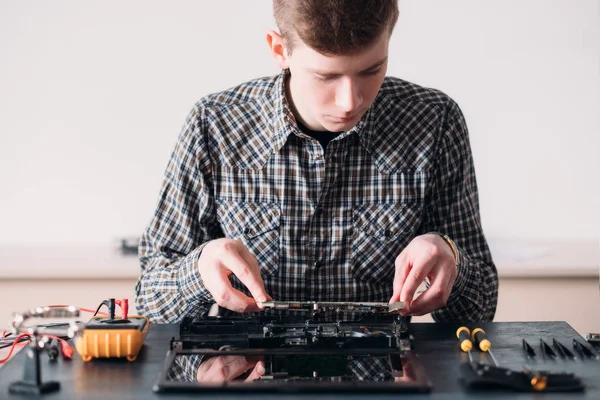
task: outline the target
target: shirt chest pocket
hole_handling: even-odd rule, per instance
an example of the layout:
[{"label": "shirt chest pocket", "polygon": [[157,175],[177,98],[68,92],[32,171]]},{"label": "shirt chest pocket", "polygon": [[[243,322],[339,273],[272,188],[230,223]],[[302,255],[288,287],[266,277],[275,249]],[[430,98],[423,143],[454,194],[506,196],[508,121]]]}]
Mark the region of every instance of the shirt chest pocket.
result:
[{"label": "shirt chest pocket", "polygon": [[398,203],[394,204],[366,204],[353,207],[353,227],[354,231],[352,249],[352,274],[356,279],[376,284],[391,284],[394,276],[395,268],[395,259],[413,238],[420,225],[421,210],[418,204],[406,203]]},{"label": "shirt chest pocket", "polygon": [[278,268],[280,243],[280,223],[281,213],[279,204],[269,203],[238,202],[217,200],[217,215],[223,231],[228,238],[239,240],[245,245],[258,262],[261,274],[264,277],[275,273]]}]

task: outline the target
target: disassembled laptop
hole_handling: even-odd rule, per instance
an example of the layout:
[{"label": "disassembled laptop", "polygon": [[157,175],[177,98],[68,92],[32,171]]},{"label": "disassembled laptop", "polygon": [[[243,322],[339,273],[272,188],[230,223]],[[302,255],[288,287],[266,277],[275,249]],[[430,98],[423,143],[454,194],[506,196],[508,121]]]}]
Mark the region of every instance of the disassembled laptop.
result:
[{"label": "disassembled laptop", "polygon": [[[412,340],[407,319],[398,313],[404,303],[346,302],[271,301],[263,303],[264,313],[227,315],[228,311],[216,316],[202,315],[197,319],[185,318],[180,325],[180,337],[171,339],[171,348],[162,372],[154,387],[156,392],[187,391],[312,391],[419,392],[430,392],[431,384],[422,366],[412,350]],[[221,357],[231,363],[248,362],[249,369],[230,379],[204,381],[203,370],[208,378],[207,365],[215,364],[213,357]],[[248,381],[250,372],[258,360],[264,364],[264,372]]]}]

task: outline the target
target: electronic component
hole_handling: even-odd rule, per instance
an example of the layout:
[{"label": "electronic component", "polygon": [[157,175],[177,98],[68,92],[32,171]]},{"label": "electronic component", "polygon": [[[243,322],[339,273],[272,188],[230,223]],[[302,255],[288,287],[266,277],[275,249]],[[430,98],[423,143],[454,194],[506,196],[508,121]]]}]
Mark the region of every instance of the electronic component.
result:
[{"label": "electronic component", "polygon": [[[331,314],[324,313],[319,320],[314,318],[315,308],[310,315],[257,313],[233,315],[229,317],[201,315],[198,319],[184,318],[180,325],[179,338],[174,338],[163,369],[154,387],[156,392],[196,392],[254,390],[280,392],[337,391],[390,392],[428,392],[431,388],[431,384],[420,362],[413,352],[408,320],[397,314],[373,312],[360,313],[357,320],[331,318]],[[252,372],[257,363],[262,364],[261,373]],[[318,311],[334,311],[323,305]],[[228,365],[226,370],[218,371],[224,364]]]},{"label": "electronic component", "polygon": [[[149,319],[144,316],[127,316],[128,304],[127,299],[118,300],[108,299],[99,306],[97,312],[104,304],[109,308],[109,315],[105,317],[94,316],[85,326],[75,343],[76,349],[84,361],[89,361],[95,358],[125,358],[129,361],[135,361],[142,346],[149,329]],[[120,305],[123,314],[120,318],[115,316],[115,305]]]},{"label": "electronic component", "polygon": [[401,310],[404,306],[403,302],[388,303],[380,302],[332,302],[310,301],[270,301],[261,303],[262,307],[280,310],[290,310],[316,312],[330,312],[375,313],[388,313]]}]

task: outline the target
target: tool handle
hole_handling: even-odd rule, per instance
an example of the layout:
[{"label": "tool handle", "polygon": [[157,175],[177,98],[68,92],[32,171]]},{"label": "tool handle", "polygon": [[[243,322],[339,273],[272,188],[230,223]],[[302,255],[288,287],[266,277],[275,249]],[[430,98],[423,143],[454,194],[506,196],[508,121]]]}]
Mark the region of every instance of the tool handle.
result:
[{"label": "tool handle", "polygon": [[492,345],[490,341],[487,338],[484,330],[480,328],[477,328],[472,331],[472,336],[476,344],[482,352],[487,352],[491,349]]},{"label": "tool handle", "polygon": [[461,350],[464,352],[468,352],[472,349],[473,345],[471,340],[470,337],[470,331],[467,327],[463,326],[457,329],[456,335],[459,340]]}]

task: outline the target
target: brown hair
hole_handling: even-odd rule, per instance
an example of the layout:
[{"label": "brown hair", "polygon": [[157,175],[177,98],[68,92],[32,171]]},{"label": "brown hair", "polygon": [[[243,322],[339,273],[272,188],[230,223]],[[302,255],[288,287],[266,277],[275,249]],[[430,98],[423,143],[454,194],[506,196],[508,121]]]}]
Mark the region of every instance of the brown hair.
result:
[{"label": "brown hair", "polygon": [[391,34],[399,16],[398,0],[273,0],[274,17],[281,33],[286,43],[287,51],[291,53],[296,36],[300,38],[306,45],[319,52],[326,55],[349,55],[357,53],[375,42],[387,28]]}]

